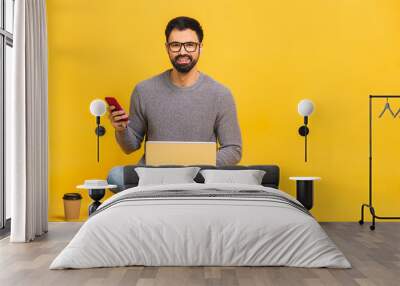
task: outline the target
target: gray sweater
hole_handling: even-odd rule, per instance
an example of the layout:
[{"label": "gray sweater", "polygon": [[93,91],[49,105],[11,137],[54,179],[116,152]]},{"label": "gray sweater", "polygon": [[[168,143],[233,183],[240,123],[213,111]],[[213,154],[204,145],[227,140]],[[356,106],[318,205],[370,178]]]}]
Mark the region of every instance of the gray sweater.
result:
[{"label": "gray sweater", "polygon": [[[217,138],[220,146],[217,153],[217,166],[234,165],[240,161],[242,153],[242,140],[234,99],[229,89],[214,80],[210,77],[201,72],[197,81],[189,87],[179,87],[172,83],[170,79],[171,68],[151,78],[138,83],[131,94],[129,117],[130,122],[125,130],[115,132],[115,137],[124,152],[128,154],[140,148],[145,135],[147,141],[184,141],[215,142]],[[137,164],[145,166],[145,153]]]}]

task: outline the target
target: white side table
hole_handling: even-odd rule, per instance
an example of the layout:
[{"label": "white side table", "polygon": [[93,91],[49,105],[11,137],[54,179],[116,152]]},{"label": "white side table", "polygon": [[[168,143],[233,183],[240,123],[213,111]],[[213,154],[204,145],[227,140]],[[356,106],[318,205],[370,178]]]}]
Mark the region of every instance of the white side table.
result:
[{"label": "white side table", "polygon": [[86,189],[89,191],[89,195],[93,202],[88,208],[89,216],[98,208],[101,204],[100,200],[104,197],[106,188],[107,189],[116,188],[117,186],[118,185],[113,185],[97,186],[85,184],[83,185],[78,185],[77,188],[80,189]]},{"label": "white side table", "polygon": [[296,199],[303,204],[303,206],[309,210],[311,210],[313,206],[313,183],[315,180],[319,180],[322,178],[318,177],[289,177],[290,180],[295,180],[296,182]]}]

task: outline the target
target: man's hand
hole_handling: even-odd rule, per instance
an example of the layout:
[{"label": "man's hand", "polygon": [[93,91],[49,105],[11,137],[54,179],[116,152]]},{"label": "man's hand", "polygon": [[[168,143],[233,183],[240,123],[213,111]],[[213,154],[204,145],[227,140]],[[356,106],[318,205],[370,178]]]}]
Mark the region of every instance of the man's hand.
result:
[{"label": "man's hand", "polygon": [[107,108],[109,113],[109,115],[108,116],[110,120],[113,127],[118,131],[122,131],[126,129],[129,122],[129,120],[127,121],[118,121],[120,120],[128,117],[124,110],[116,111],[113,112],[111,111],[115,109],[115,106],[111,105]]}]

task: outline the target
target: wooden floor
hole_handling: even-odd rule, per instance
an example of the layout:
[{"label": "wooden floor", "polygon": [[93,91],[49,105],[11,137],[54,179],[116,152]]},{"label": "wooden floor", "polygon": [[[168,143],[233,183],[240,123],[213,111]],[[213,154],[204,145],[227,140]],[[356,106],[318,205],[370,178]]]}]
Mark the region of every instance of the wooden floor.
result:
[{"label": "wooden floor", "polygon": [[82,223],[50,223],[48,234],[32,243],[9,243],[8,237],[0,241],[0,286],[35,285],[69,286],[82,285],[135,285],[139,286],[162,285],[172,286],[187,285],[253,285],[257,286],[266,285],[382,285],[386,286],[395,285],[400,285],[400,223],[382,223],[377,223],[377,228],[374,232],[369,230],[368,225],[361,226],[356,223],[325,223],[321,224],[332,239],[344,253],[352,264],[353,268],[348,270],[338,269],[315,269],[280,267],[128,267],[75,270],[48,270],[49,264],[79,229]]}]

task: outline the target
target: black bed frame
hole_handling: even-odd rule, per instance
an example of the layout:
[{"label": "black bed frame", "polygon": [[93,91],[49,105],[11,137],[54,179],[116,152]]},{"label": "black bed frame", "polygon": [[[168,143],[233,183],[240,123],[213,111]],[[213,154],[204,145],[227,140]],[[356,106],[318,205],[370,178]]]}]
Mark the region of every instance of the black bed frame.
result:
[{"label": "black bed frame", "polygon": [[[119,166],[113,167],[110,171],[108,175],[107,180],[109,184],[117,185],[119,187],[111,189],[112,192],[117,193],[123,190],[134,187],[138,186],[139,177],[134,169],[137,167],[161,168],[176,167],[186,167],[181,165],[172,165],[154,166],[146,165],[148,166],[138,165],[126,165],[124,166]],[[279,185],[279,167],[276,165],[248,165],[250,166],[240,165],[218,167],[210,165],[189,165],[199,167],[203,170],[204,169],[234,170],[242,170],[251,169],[262,170],[266,171],[266,172],[262,180],[262,186],[270,187],[278,189]],[[200,173],[198,173],[194,180],[198,183],[204,183],[204,179]]]}]

